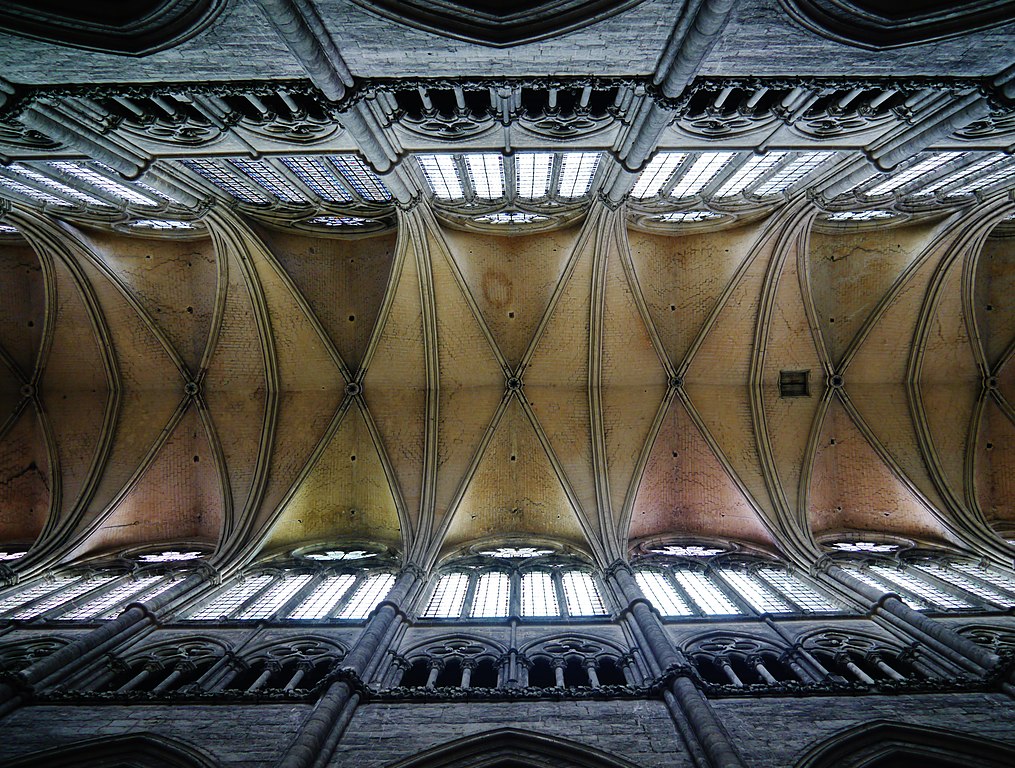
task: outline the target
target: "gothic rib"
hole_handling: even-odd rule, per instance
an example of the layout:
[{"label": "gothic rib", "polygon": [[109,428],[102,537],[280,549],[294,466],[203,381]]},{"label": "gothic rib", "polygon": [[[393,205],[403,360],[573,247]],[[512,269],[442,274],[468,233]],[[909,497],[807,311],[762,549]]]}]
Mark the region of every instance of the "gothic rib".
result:
[{"label": "gothic rib", "polygon": [[[371,369],[371,364],[388,321],[395,296],[408,252],[413,246],[406,227],[400,224],[404,212],[399,211],[400,225],[397,230],[396,242],[390,271],[373,329],[354,381],[362,387],[366,376]],[[399,514],[406,556],[417,546],[418,530],[414,525],[392,461],[376,423],[361,393],[360,409],[368,428],[374,446],[377,451]]]},{"label": "gothic rib", "polygon": [[[415,253],[419,278],[423,326],[424,359],[426,378],[423,467],[418,524],[419,543],[430,537],[434,521],[438,454],[438,434],[440,371],[438,327],[432,270],[430,260],[430,240],[427,233],[429,223],[417,208],[405,214],[404,221],[415,233],[413,240],[416,244]],[[417,552],[413,550],[409,559],[414,563]]]},{"label": "gothic rib", "polygon": [[878,455],[894,477],[933,517],[950,536],[960,541],[964,538],[961,526],[957,526],[950,516],[936,506],[910,477],[874,432],[868,423],[858,411],[846,390],[839,390],[838,396],[850,419]]},{"label": "gothic rib", "polygon": [[695,407],[683,388],[678,388],[676,394],[686,411],[715,457],[758,518],[764,528],[778,544],[781,540],[778,528],[774,527],[768,517],[763,511],[761,505],[746,485],[728,458],[720,445],[709,430]]},{"label": "gothic rib", "polygon": [[965,507],[944,475],[924,401],[920,380],[927,348],[929,326],[940,303],[942,286],[956,259],[967,263],[975,261],[975,254],[981,251],[985,240],[993,226],[1010,212],[1010,206],[1003,201],[979,206],[969,214],[970,222],[962,227],[962,235],[955,240],[937,266],[925,296],[915,331],[907,368],[906,384],[911,416],[913,420],[922,457],[937,490],[948,507],[947,512],[954,517],[954,522],[999,562],[1005,562],[1009,559],[986,524],[978,509]]},{"label": "gothic rib", "polygon": [[782,531],[780,543],[786,551],[812,554],[817,550],[808,530],[796,527],[788,500],[788,495],[780,477],[769,433],[763,393],[765,356],[768,346],[767,342],[774,315],[779,286],[791,249],[804,250],[808,243],[806,234],[817,212],[809,203],[789,205],[781,214],[784,221],[768,265],[756,322],[748,377],[750,396],[749,400],[756,447],[765,483],[773,505],[775,527]]},{"label": "gothic rib", "polygon": [[239,567],[237,553],[245,549],[244,545],[266,489],[275,429],[278,420],[280,380],[277,359],[266,300],[254,267],[249,261],[248,229],[232,217],[215,210],[210,213],[207,219],[217,252],[224,254],[234,251],[252,307],[261,353],[265,383],[265,411],[251,486],[243,507],[237,518],[238,526],[233,530],[232,535],[213,556],[213,564],[230,572]]},{"label": "gothic rib", "polygon": [[102,259],[96,256],[91,247],[81,243],[82,252],[88,260],[102,275],[106,277],[126,302],[136,313],[142,325],[155,337],[178,370],[182,379],[187,382],[194,375],[188,368],[182,357],[168,337],[156,323],[144,305],[134,294],[123,281],[119,274]]},{"label": "gothic rib", "polygon": [[589,324],[590,334],[588,352],[589,378],[587,384],[592,454],[592,469],[595,485],[598,528],[601,533],[600,545],[604,551],[603,564],[612,562],[623,554],[612,534],[613,528],[612,506],[609,483],[605,429],[602,396],[603,343],[607,264],[611,254],[608,246],[618,222],[622,221],[623,209],[619,207],[617,211],[607,211],[598,217],[593,258]]},{"label": "gothic rib", "polygon": [[[60,498],[61,507],[52,507],[52,525],[48,520],[37,549],[26,562],[25,575],[34,575],[51,563],[67,548],[68,539],[84,513],[97,488],[103,470],[114,443],[115,428],[121,408],[122,384],[107,323],[93,288],[74,258],[74,247],[76,243],[46,217],[24,209],[13,209],[9,217],[39,254],[46,250],[46,258],[57,258],[65,269],[89,320],[91,332],[96,343],[108,389],[101,425],[89,467],[73,507],[64,514],[62,494],[54,494],[54,498]],[[54,441],[55,463],[51,465],[52,481],[55,489],[62,464],[58,447]]]},{"label": "gothic rib", "polygon": [[433,534],[420,559],[420,564],[426,567],[431,567],[435,562],[468,487],[471,482],[493,436],[501,421],[513,394],[506,390],[503,397],[474,453],[468,468],[459,483],[450,500],[443,520]]},{"label": "gothic rib", "polygon": [[669,382],[637,458],[625,496],[622,508],[611,523],[613,534],[618,540],[621,548],[620,558],[625,559],[629,556],[628,549],[629,534],[637,493],[653,447],[670,404],[675,394],[674,383],[676,372],[666,352],[657,329],[651,317],[645,297],[633,263],[630,241],[627,235],[627,211],[626,204],[619,207],[623,214],[617,224],[619,230],[617,256],[620,261],[640,317],[661,365]]},{"label": "gothic rib", "polygon": [[572,506],[583,532],[596,560],[604,566],[609,562],[606,558],[606,553],[597,528],[593,525],[578,496],[568,479],[566,473],[549,440],[527,400],[521,393],[514,393],[546,454],[551,466]]}]

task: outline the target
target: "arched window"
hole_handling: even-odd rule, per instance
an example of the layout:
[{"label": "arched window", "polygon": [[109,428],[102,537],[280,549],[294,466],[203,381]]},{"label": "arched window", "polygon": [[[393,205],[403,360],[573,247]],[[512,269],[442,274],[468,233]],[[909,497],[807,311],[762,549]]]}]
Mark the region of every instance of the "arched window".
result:
[{"label": "arched window", "polygon": [[568,636],[539,641],[523,648],[523,658],[527,660],[527,687],[540,688],[567,688],[584,687],[599,688],[605,685],[624,685],[628,683],[622,670],[623,662],[631,659],[618,648],[599,639],[576,636]]},{"label": "arched window", "polygon": [[687,644],[685,650],[702,680],[708,684],[738,687],[750,685],[773,685],[784,682],[796,682],[800,680],[782,661],[783,651],[766,640],[747,636],[722,634],[708,636]]},{"label": "arched window", "polygon": [[804,646],[834,678],[841,681],[871,685],[887,681],[900,682],[915,679],[923,679],[926,675],[910,662],[900,649],[888,642],[856,633],[849,633],[832,630],[813,635],[804,641]]},{"label": "arched window", "polygon": [[418,646],[407,650],[405,656],[396,656],[397,664],[403,671],[396,684],[404,687],[449,688],[496,688],[499,684],[499,665],[506,657],[504,648],[484,639],[459,636],[445,640],[430,640],[425,646]]},{"label": "arched window", "polygon": [[147,649],[141,654],[132,656],[123,661],[113,661],[114,673],[97,686],[98,690],[121,693],[137,690],[155,693],[167,693],[196,683],[225,652],[219,645],[203,640],[186,640]]},{"label": "arched window", "polygon": [[364,620],[394,585],[396,563],[383,553],[358,549],[329,549],[322,551],[297,554],[282,561],[252,569],[234,580],[205,600],[184,619],[195,621],[246,621],[269,620],[303,621]]},{"label": "arched window", "polygon": [[754,613],[789,614],[842,612],[844,608],[814,585],[782,564],[732,553],[724,549],[694,545],[667,545],[654,547],[643,547],[636,565],[635,577],[644,594],[663,616],[670,617],[725,616],[749,615]]},{"label": "arched window", "polygon": [[234,662],[232,669],[226,673],[225,678],[211,684],[213,689],[236,690],[252,692],[264,689],[290,691],[311,689],[320,684],[345,653],[331,642],[314,639],[305,639],[253,650]]},{"label": "arched window", "polygon": [[589,565],[576,557],[534,547],[500,547],[479,551],[455,561],[442,570],[420,612],[422,619],[493,619],[511,616],[528,619],[593,618],[607,615],[607,610],[599,584]]},{"label": "arched window", "polygon": [[194,551],[191,556],[172,558],[180,552],[159,552],[125,554],[118,559],[90,564],[88,568],[80,568],[44,577],[0,594],[0,619],[16,619],[25,620],[37,618],[66,621],[101,621],[113,619],[129,604],[149,601],[161,595],[186,576],[190,569],[203,555]]},{"label": "arched window", "polygon": [[898,594],[905,603],[918,611],[1004,610],[1015,607],[1015,573],[941,552],[915,549],[906,551],[900,545],[884,543],[875,545],[867,542],[836,542],[830,545],[838,551],[837,560],[859,581],[883,591]]}]

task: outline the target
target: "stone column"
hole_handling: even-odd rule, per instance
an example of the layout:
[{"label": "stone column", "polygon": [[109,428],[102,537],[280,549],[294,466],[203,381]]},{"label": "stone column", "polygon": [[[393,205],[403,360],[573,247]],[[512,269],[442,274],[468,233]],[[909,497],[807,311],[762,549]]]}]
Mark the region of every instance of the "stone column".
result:
[{"label": "stone column", "polygon": [[606,577],[625,606],[620,614],[622,620],[633,623],[648,646],[643,652],[654,659],[670,680],[664,693],[664,697],[676,726],[692,753],[696,753],[708,768],[745,768],[744,764],[707,700],[698,688],[691,675],[691,666],[685,657],[676,650],[666,633],[658,614],[643,595],[628,564],[619,560],[606,571]]},{"label": "stone column", "polygon": [[119,616],[8,678],[6,682],[0,684],[0,718],[15,709],[35,690],[45,685],[52,685],[60,682],[100,655],[121,644],[147,627],[157,623],[161,612],[181,596],[206,585],[206,574],[196,571],[147,603],[133,603]]},{"label": "stone column", "polygon": [[986,671],[994,670],[1000,662],[1000,657],[959,634],[949,627],[910,608],[896,594],[883,592],[858,580],[842,567],[826,561],[824,568],[828,576],[850,589],[854,593],[870,601],[872,614],[879,615],[917,639],[941,651],[950,658],[964,662],[963,666],[970,669],[970,663]]},{"label": "stone column", "polygon": [[403,606],[407,606],[415,595],[423,574],[416,566],[409,566],[401,572],[388,596],[374,609],[355,644],[342,662],[343,677],[330,684],[277,765],[280,768],[320,768],[327,765],[345,730],[352,718],[360,699],[360,694],[354,690],[354,681],[360,681],[378,654],[383,654],[387,649],[383,642],[393,636],[392,625],[406,621]]}]

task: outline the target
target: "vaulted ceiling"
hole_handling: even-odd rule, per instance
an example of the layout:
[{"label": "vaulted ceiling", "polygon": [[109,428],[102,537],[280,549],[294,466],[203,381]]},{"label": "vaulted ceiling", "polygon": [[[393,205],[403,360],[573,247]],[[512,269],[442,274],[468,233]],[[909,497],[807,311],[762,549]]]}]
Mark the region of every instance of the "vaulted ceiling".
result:
[{"label": "vaulted ceiling", "polygon": [[[836,537],[883,537],[964,549],[1010,563],[1015,530],[1015,211],[1013,26],[1001,13],[940,11],[941,27],[904,13],[861,29],[851,22],[860,5],[781,0],[664,0],[528,3],[522,15],[488,14],[490,3],[413,0],[411,14],[384,0],[223,0],[192,3],[194,15],[167,26],[147,11],[116,45],[96,45],[92,26],[39,29],[4,23],[0,51],[0,550],[30,549],[15,567],[22,576],[62,563],[154,544],[201,544],[224,572],[271,553],[337,540],[386,545],[422,566],[483,539],[565,542],[607,565],[646,539],[731,540],[811,566]],[[799,397],[781,390],[784,372],[803,386]],[[145,3],[171,14],[185,4]]]},{"label": "vaulted ceiling", "polygon": [[[596,203],[580,225],[539,234],[507,236],[448,229],[424,205],[399,214],[397,233],[352,239],[317,237],[261,227],[221,208],[206,216],[209,237],[172,241],[77,228],[18,206],[8,217],[23,238],[0,245],[2,382],[0,541],[35,543],[30,559],[69,559],[158,542],[203,542],[223,564],[334,539],[376,541],[424,563],[471,542],[504,536],[565,541],[605,562],[625,554],[631,542],[658,537],[727,538],[807,561],[818,553],[817,540],[860,531],[1001,553],[1015,526],[1011,478],[1015,476],[1014,241],[989,234],[1015,207],[1003,199],[906,227],[833,230],[814,225],[816,209],[804,201],[785,206],[763,220],[720,231],[670,235],[630,228],[625,213]],[[809,396],[780,397],[781,371],[809,371]]]}]

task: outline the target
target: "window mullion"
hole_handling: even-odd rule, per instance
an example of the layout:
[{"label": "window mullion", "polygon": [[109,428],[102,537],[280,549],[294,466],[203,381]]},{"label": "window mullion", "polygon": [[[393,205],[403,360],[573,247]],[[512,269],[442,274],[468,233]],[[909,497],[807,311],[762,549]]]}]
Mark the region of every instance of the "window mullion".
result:
[{"label": "window mullion", "polygon": [[690,170],[697,158],[702,153],[694,152],[687,152],[679,164],[673,171],[670,176],[660,189],[653,199],[661,200],[668,199],[672,190],[683,176]]},{"label": "window mullion", "polygon": [[[1015,588],[1001,586],[986,579],[976,573],[964,570],[954,569],[959,573],[969,578],[975,582],[1009,597],[1011,600],[1015,600]],[[953,565],[949,564],[949,569],[953,569]],[[985,569],[989,571],[989,566]]]},{"label": "window mullion", "polygon": [[[721,569],[707,564],[703,572],[706,578],[740,610],[746,616],[757,615],[761,613],[742,597],[739,591],[723,578]],[[764,589],[763,585],[759,585],[756,580],[744,571],[754,583],[755,588]]]},{"label": "window mullion", "polygon": [[480,573],[476,570],[469,571],[469,579],[463,604],[462,611],[459,616],[462,618],[469,617],[472,612],[472,607],[475,599]]},{"label": "window mullion", "polygon": [[505,155],[503,158],[504,190],[503,197],[509,207],[516,203],[518,195],[517,188],[517,184],[516,155]]},{"label": "window mullion", "polygon": [[945,610],[934,600],[920,595],[914,591],[879,573],[870,570],[871,563],[858,563],[858,565],[874,579],[885,584],[882,588],[908,598],[916,602],[926,605],[928,609],[936,611]]},{"label": "window mullion", "polygon": [[[735,175],[755,156],[753,152],[744,152],[735,152],[735,157],[728,161],[725,165],[701,190],[698,194],[703,200],[709,200],[720,189]],[[737,195],[733,195],[730,199],[736,199]]]},{"label": "window mullion", "polygon": [[327,614],[326,619],[332,619],[338,616],[359,590],[366,581],[369,575],[367,571],[356,574],[355,580],[349,587],[343,595],[335,604]]},{"label": "window mullion", "polygon": [[665,569],[665,575],[671,587],[673,587],[677,595],[682,599],[689,609],[699,616],[704,615],[704,610],[690,595],[673,575],[673,567],[669,567]]},{"label": "window mullion", "polygon": [[513,568],[509,575],[509,591],[508,618],[521,619],[521,574],[518,568]]},{"label": "window mullion", "polygon": [[471,177],[466,166],[464,156],[460,154],[454,154],[453,158],[455,166],[463,191],[464,200],[466,204],[474,204],[476,201],[476,193],[471,180]]},{"label": "window mullion", "polygon": [[[261,588],[255,592],[227,615],[227,618],[233,618],[243,614],[247,609],[256,604],[258,600],[280,580],[286,574],[272,574],[272,578]],[[237,582],[230,586],[230,589],[235,586],[239,586]]]},{"label": "window mullion", "polygon": [[[46,620],[57,618],[65,612],[83,606],[88,602],[104,594],[111,589],[125,577],[121,576],[98,583],[92,588],[74,597],[67,599],[33,618]],[[65,587],[61,592],[66,592],[81,584],[82,579]],[[92,574],[85,577],[83,581],[91,581],[96,578],[101,579],[103,574]]]},{"label": "window mullion", "polygon": [[274,613],[271,618],[274,620],[279,620],[287,618],[306,597],[308,597],[321,583],[324,573],[319,571],[301,588],[287,601],[280,606]]},{"label": "window mullion", "polygon": [[282,177],[296,190],[302,194],[310,204],[318,208],[325,204],[325,201],[321,199],[320,195],[303,182],[297,174],[292,171],[289,167],[278,158],[270,157],[264,159],[265,164]]},{"label": "window mullion", "polygon": [[328,164],[336,180],[347,192],[351,200],[354,205],[369,205],[370,201],[365,200],[353,184],[348,181],[339,165],[333,161],[331,156],[320,158]]},{"label": "window mullion", "polygon": [[[949,581],[931,572],[912,566],[907,565],[907,569],[913,577],[927,582],[946,593],[966,600],[976,607],[998,607],[999,603],[965,589],[960,585]],[[947,568],[947,564],[939,563]]]},{"label": "window mullion", "polygon": [[546,196],[547,200],[561,202],[560,192],[559,188],[563,163],[563,153],[559,152],[553,152],[551,167]]},{"label": "window mullion", "polygon": [[557,597],[558,611],[558,616],[565,618],[570,618],[570,612],[568,609],[566,596],[561,579],[562,572],[560,568],[554,568],[551,572],[551,580]]}]

